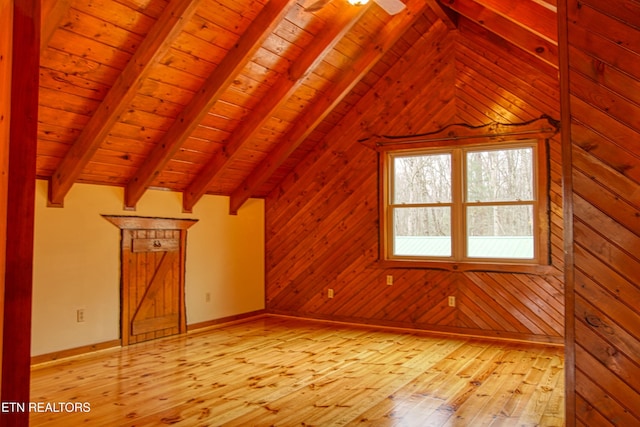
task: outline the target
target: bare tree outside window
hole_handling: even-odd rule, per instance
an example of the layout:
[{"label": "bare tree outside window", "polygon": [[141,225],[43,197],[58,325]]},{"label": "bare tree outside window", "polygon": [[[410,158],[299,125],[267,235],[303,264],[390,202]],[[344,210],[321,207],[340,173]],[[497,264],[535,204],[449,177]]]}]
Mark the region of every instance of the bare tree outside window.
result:
[{"label": "bare tree outside window", "polygon": [[394,219],[395,253],[401,255],[432,256],[451,256],[451,213],[452,191],[452,160],[450,152],[437,154],[394,157],[394,181],[393,202],[397,207],[394,211]]}]

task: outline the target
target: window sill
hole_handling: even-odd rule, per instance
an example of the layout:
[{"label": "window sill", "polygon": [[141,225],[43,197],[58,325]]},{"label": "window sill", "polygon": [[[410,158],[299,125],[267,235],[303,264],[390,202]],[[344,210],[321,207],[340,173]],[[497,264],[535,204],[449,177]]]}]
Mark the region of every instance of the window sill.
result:
[{"label": "window sill", "polygon": [[474,263],[470,262],[425,261],[415,260],[380,260],[377,265],[382,268],[428,269],[462,272],[471,271],[494,272],[517,273],[544,275],[556,275],[563,274],[562,271],[551,265],[527,264],[517,264],[478,262]]}]

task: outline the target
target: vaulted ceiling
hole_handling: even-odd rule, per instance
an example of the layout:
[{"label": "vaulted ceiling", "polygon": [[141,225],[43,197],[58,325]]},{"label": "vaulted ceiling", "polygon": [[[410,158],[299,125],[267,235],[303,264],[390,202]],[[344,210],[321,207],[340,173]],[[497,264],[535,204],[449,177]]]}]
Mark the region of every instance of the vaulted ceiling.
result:
[{"label": "vaulted ceiling", "polygon": [[61,205],[74,184],[80,182],[124,186],[126,207],[134,207],[148,188],[163,188],[183,192],[183,209],[189,212],[204,194],[230,195],[230,210],[234,214],[249,197],[265,197],[311,150],[404,53],[421,30],[420,20],[441,20],[451,32],[472,27],[536,57],[549,67],[557,68],[556,0],[521,0],[513,3],[500,0],[405,0],[406,9],[392,16],[374,2],[364,6],[351,6],[344,0],[333,0],[318,10],[310,11],[310,2],[287,0],[44,0],[42,9],[41,58],[37,175],[49,180],[49,204]]}]

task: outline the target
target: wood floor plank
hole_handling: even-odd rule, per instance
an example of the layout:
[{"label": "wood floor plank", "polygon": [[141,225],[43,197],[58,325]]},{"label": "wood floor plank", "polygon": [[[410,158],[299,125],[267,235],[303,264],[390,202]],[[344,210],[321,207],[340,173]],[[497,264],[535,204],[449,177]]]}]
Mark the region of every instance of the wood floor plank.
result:
[{"label": "wood floor plank", "polygon": [[89,412],[31,412],[30,421],[32,426],[104,425],[117,426],[244,426],[293,425],[346,426],[350,425],[393,426],[502,425],[560,425],[564,422],[562,369],[563,349],[556,346],[488,341],[459,337],[452,338],[417,332],[340,324],[274,316],[267,316],[242,322],[157,340],[38,365],[32,368],[31,401],[44,404],[54,402],[88,403]]}]

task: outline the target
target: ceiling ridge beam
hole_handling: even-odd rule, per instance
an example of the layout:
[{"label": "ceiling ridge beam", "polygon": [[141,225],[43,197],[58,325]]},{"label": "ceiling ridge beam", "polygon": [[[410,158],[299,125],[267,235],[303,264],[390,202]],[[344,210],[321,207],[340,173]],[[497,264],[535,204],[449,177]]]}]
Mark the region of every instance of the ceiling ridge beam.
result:
[{"label": "ceiling ridge beam", "polygon": [[183,210],[188,213],[206,192],[208,188],[222,172],[225,166],[232,162],[237,156],[239,149],[253,138],[270,118],[274,112],[288,100],[303,82],[305,77],[312,71],[358,21],[368,8],[341,7],[327,29],[323,29],[320,36],[313,41],[291,65],[288,72],[281,75],[265,97],[259,104],[249,118],[243,122],[239,128],[234,131],[224,147],[216,152],[185,191],[183,195]]},{"label": "ceiling ridge beam", "polygon": [[240,72],[252,58],[254,54],[283,18],[291,7],[295,4],[295,0],[271,0],[266,4],[252,23],[240,37],[237,42],[207,79],[191,101],[177,117],[173,124],[152,150],[146,162],[138,169],[125,188],[125,207],[134,207],[151,183],[215,104]]},{"label": "ceiling ridge beam", "polygon": [[179,34],[195,12],[200,0],[172,0],[164,10],[162,14],[150,30],[119,76],[78,137],[59,164],[52,176],[49,185],[49,205],[54,206],[62,206],[64,198],[108,134],[112,127],[119,119],[123,111],[128,107],[135,96],[139,87],[152,68],[167,52],[172,42]]},{"label": "ceiling ridge beam", "polygon": [[392,18],[363,51],[362,55],[344,72],[338,83],[319,99],[312,103],[277,145],[232,193],[230,200],[230,214],[237,214],[238,209],[242,206],[263,183],[267,181],[276,170],[349,93],[353,88],[393,46],[420,16],[427,4],[422,0],[410,0],[405,10]]},{"label": "ceiling ridge beam", "polygon": [[557,69],[558,67],[558,49],[557,42],[548,40],[547,38],[539,35],[528,27],[524,27],[508,19],[474,0],[447,0],[445,6],[474,22],[484,28],[541,60]]}]

